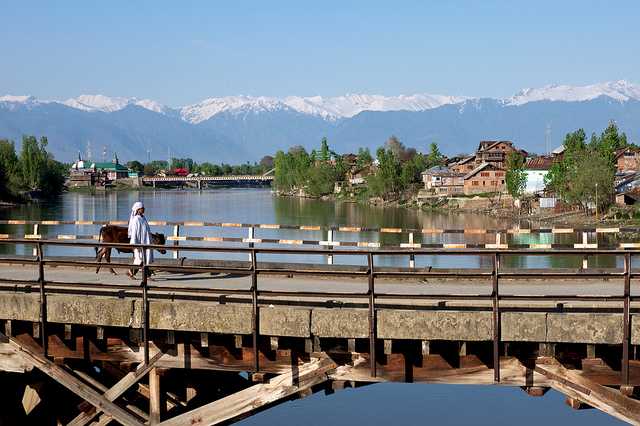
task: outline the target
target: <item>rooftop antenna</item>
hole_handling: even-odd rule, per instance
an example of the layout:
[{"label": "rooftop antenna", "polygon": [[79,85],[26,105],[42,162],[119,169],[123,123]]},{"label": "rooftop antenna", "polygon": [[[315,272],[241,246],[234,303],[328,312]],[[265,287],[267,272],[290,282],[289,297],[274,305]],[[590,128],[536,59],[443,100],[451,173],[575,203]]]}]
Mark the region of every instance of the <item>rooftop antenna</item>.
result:
[{"label": "rooftop antenna", "polygon": [[107,146],[105,145],[103,145],[102,158],[102,162],[106,162],[107,154]]},{"label": "rooftop antenna", "polygon": [[545,145],[546,155],[548,155],[550,154],[549,143],[550,145],[551,127],[551,123],[547,123],[545,131]]},{"label": "rooftop antenna", "polygon": [[168,154],[167,167],[170,168],[171,168],[172,162],[171,154],[171,150],[169,146],[168,149]]},{"label": "rooftop antenna", "polygon": [[147,163],[150,163],[151,161],[151,147],[149,146],[148,145],[146,150],[147,158]]}]

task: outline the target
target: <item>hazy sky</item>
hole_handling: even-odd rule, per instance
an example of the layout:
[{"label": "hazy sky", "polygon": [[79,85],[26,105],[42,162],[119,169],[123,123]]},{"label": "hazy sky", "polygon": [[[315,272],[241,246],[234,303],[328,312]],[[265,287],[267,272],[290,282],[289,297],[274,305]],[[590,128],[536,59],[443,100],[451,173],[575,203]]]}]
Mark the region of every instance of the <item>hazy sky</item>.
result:
[{"label": "hazy sky", "polygon": [[338,95],[348,93],[364,93],[392,95],[422,92],[474,96],[507,97],[522,88],[555,83],[580,84],[622,79],[640,83],[640,2],[636,1],[400,1],[227,1],[49,1],[35,2],[23,0],[0,2],[0,94],[28,94],[47,99],[64,99],[86,93],[150,98],[175,107],[213,96],[238,95]]}]

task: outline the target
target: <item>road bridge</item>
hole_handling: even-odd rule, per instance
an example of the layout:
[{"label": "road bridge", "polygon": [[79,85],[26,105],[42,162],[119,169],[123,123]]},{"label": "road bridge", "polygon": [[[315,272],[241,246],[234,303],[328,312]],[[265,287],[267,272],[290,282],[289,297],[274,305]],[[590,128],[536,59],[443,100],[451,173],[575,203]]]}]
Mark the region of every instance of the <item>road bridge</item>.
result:
[{"label": "road bridge", "polygon": [[274,175],[228,175],[226,176],[146,176],[142,178],[143,184],[151,185],[155,188],[157,184],[195,184],[199,190],[205,184],[244,185],[261,185],[270,184],[274,179]]},{"label": "road bridge", "polygon": [[[29,386],[21,390],[45,401],[59,396],[42,390],[44,374],[78,397],[60,400],[51,411],[64,423],[179,424],[215,424],[240,418],[268,406],[318,391],[333,392],[348,386],[389,381],[517,386],[537,397],[551,388],[563,393],[573,408],[595,407],[630,423],[640,424],[640,404],[635,395],[640,382],[640,324],[639,273],[631,264],[640,252],[634,249],[545,249],[473,248],[317,249],[181,245],[156,247],[182,253],[178,259],[162,258],[141,268],[135,281],[123,274],[131,266],[125,258],[115,258],[111,266],[120,273],[112,276],[105,267],[98,275],[92,253],[98,242],[8,238],[0,241],[0,247],[34,246],[35,256],[7,255],[0,256],[0,370],[22,374]],[[505,266],[508,258],[526,256],[616,257],[609,267],[523,269]],[[451,268],[379,266],[380,257],[482,257],[481,267],[456,266]],[[334,265],[323,261],[328,257],[353,260]],[[229,255],[241,256],[244,260],[228,260]],[[87,257],[77,256],[77,250],[86,251]],[[116,248],[123,245],[99,244]]]}]

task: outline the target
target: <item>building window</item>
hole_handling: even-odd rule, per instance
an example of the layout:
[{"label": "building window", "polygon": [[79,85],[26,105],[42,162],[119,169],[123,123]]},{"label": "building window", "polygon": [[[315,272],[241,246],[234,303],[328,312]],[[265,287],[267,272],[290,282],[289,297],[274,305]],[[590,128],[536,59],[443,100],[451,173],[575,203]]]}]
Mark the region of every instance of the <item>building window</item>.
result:
[{"label": "building window", "polygon": [[477,181],[472,181],[472,186],[479,186],[479,182]]},{"label": "building window", "polygon": [[501,184],[504,184],[505,182],[505,180],[501,180]]},{"label": "building window", "polygon": [[490,173],[488,172],[481,172],[480,175],[482,177],[489,177],[490,175]]}]

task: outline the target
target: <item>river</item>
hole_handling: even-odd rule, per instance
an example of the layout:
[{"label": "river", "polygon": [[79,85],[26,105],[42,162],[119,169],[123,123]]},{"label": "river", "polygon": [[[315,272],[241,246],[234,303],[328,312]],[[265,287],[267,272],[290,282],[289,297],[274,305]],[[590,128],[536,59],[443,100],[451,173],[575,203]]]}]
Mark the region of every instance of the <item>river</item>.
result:
[{"label": "river", "polygon": [[[147,214],[152,220],[260,223],[294,225],[350,225],[368,227],[440,228],[452,229],[473,228],[504,228],[513,224],[482,215],[433,213],[399,208],[381,208],[348,203],[273,197],[268,189],[217,189],[201,191],[168,191],[112,192],[96,195],[74,192],[65,194],[55,201],[0,209],[0,219],[126,220],[133,201],[141,200],[145,203]],[[517,388],[490,386],[407,384],[378,384],[355,389],[348,389],[329,396],[317,394],[305,399],[289,402],[260,413],[241,422],[246,425],[352,425],[356,423],[375,425],[390,425],[440,424],[457,425],[472,424],[511,425],[568,424],[593,425],[618,424],[617,420],[596,410],[573,411],[563,403],[564,397],[552,391],[541,398],[531,398]],[[43,226],[39,232],[45,237],[60,234],[96,234],[97,226]],[[418,265],[445,266],[462,262],[467,267],[484,263],[477,258],[456,258],[452,260],[440,260],[424,256],[416,260]],[[374,240],[389,244],[400,242],[405,236],[390,234],[380,238],[372,233],[346,234],[336,238],[346,240]],[[325,239],[322,232],[286,230],[280,233],[281,238]],[[543,258],[514,259],[510,262],[525,267],[547,266],[551,260]],[[453,234],[445,236],[448,242],[480,242],[489,237]],[[195,228],[186,230],[191,235],[219,235],[223,230],[219,228]],[[0,233],[20,234],[29,233],[33,230],[22,226],[0,226]],[[381,264],[406,265],[407,260],[396,258],[380,259]],[[579,259],[567,258],[552,266],[577,266]],[[225,235],[245,235],[246,230],[224,228]],[[276,231],[260,229],[259,238],[274,235]],[[525,237],[541,239],[552,237],[547,235]],[[23,247],[19,252],[28,253],[31,248]],[[59,254],[54,247],[46,254]],[[435,241],[443,236],[433,236],[429,241]],[[607,264],[608,260],[598,260],[598,264]]]}]

